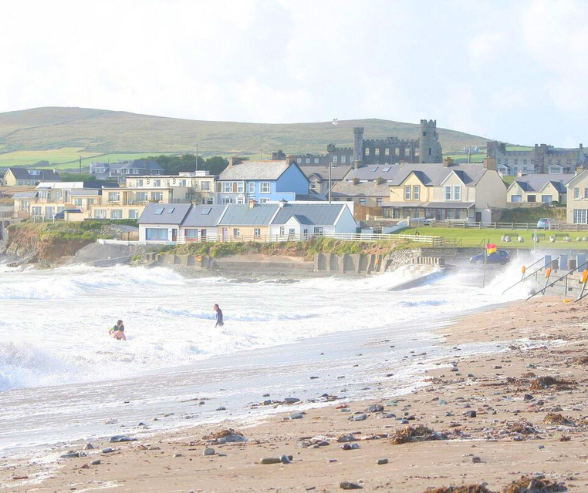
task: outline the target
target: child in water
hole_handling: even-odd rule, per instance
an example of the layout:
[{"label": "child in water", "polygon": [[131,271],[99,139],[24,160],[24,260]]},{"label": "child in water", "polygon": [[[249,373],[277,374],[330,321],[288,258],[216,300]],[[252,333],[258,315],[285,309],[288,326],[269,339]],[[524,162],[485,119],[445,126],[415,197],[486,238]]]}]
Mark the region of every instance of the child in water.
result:
[{"label": "child in water", "polygon": [[109,334],[114,338],[118,340],[125,340],[126,342],[126,337],[124,333],[124,325],[122,320],[118,320],[115,326],[113,327],[109,330]]}]

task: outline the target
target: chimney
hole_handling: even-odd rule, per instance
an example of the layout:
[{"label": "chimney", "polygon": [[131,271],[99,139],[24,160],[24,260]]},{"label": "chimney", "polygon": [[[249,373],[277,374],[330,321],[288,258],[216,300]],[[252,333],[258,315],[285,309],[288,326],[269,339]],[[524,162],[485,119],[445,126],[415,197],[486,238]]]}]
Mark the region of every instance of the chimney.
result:
[{"label": "chimney", "polygon": [[443,162],[443,166],[447,168],[448,167],[452,166],[453,162],[453,159],[450,157],[446,157]]},{"label": "chimney", "polygon": [[523,172],[525,171],[518,171],[517,174],[518,177],[522,177],[526,175],[527,174]]},{"label": "chimney", "polygon": [[490,170],[496,170],[496,159],[494,158],[484,158],[483,165],[485,169]]},{"label": "chimney", "polygon": [[287,165],[292,165],[290,164],[296,163],[296,156],[295,156],[290,155],[286,156],[286,161]]},{"label": "chimney", "polygon": [[229,158],[229,166],[232,166],[237,165],[242,163],[242,160],[238,157],[234,156]]},{"label": "chimney", "polygon": [[248,207],[249,209],[253,209],[257,203],[257,201],[253,199],[250,199],[248,203]]},{"label": "chimney", "polygon": [[581,165],[577,167],[575,171],[575,176],[577,176],[582,173],[586,169]]},{"label": "chimney", "polygon": [[281,199],[278,204],[280,209],[284,208],[284,207],[287,203],[287,201],[283,199]]}]

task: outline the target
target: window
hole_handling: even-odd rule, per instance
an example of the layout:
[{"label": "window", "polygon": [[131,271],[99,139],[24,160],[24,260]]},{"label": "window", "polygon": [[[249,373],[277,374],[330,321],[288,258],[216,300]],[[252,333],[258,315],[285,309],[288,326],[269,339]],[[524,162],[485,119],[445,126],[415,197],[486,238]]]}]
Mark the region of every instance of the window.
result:
[{"label": "window", "polygon": [[260,228],[254,228],[254,236],[255,238],[259,238],[261,236],[261,232]]},{"label": "window", "polygon": [[333,164],[337,164],[338,162],[338,156],[334,155],[336,156],[333,156],[332,162]]},{"label": "window", "polygon": [[146,228],[146,240],[157,241],[168,241],[168,228]]},{"label": "window", "polygon": [[186,239],[186,240],[191,241],[197,240],[198,238],[198,229],[186,228],[184,231],[184,235]]},{"label": "window", "polygon": [[[182,187],[186,187],[187,185],[187,181],[184,179],[180,180],[179,179],[178,185]],[[197,187],[198,183],[197,181],[195,184],[195,187]],[[174,181],[175,183],[175,178]]]},{"label": "window", "polygon": [[211,211],[211,208],[205,208],[201,210],[201,215],[209,215]]},{"label": "window", "polygon": [[254,194],[255,192],[255,182],[249,182],[248,185],[248,193],[250,194]]},{"label": "window", "polygon": [[385,150],[385,156],[389,156],[390,154],[390,150],[391,149],[387,148]]},{"label": "window", "polygon": [[260,185],[260,193],[270,193],[271,191],[270,182],[261,182]]},{"label": "window", "polygon": [[588,198],[588,188],[584,188],[584,198]]},{"label": "window", "polygon": [[223,205],[230,204],[234,203],[232,198],[224,197],[222,200]]},{"label": "window", "polygon": [[232,183],[230,182],[223,182],[222,185],[222,189],[223,193],[232,193]]},{"label": "window", "polygon": [[370,171],[374,172],[377,172],[378,171],[378,167],[377,166],[371,169],[373,170]]},{"label": "window", "polygon": [[175,207],[170,207],[172,208],[169,208],[167,212],[169,213],[167,214],[173,214],[174,210],[175,212]]},{"label": "window", "polygon": [[238,182],[237,185],[237,193],[244,193],[244,182]]},{"label": "window", "polygon": [[383,199],[381,198],[377,198],[376,202],[378,207],[381,207],[383,204]]},{"label": "window", "polygon": [[94,198],[90,198],[88,199],[87,200],[87,205],[89,206],[94,204],[95,200]]},{"label": "window", "polygon": [[375,150],[375,156],[379,156],[380,154],[380,150],[381,149],[377,148]]},{"label": "window", "polygon": [[164,211],[164,208],[157,208],[155,212],[155,215],[162,215]]},{"label": "window", "polygon": [[414,185],[413,188],[413,199],[416,200],[420,200],[420,186],[418,185]]},{"label": "window", "polygon": [[148,200],[148,193],[146,192],[138,192],[135,194],[136,200],[136,201],[140,202],[144,202]]},{"label": "window", "polygon": [[319,164],[319,158],[314,158],[314,162],[315,164]]},{"label": "window", "polygon": [[497,161],[497,164],[501,164],[501,160],[500,157]]},{"label": "window", "polygon": [[341,164],[346,164],[346,156],[341,156]]},{"label": "window", "polygon": [[363,206],[367,205],[366,204],[366,199],[364,198],[360,198],[359,200],[359,204]]},{"label": "window", "polygon": [[109,199],[107,199],[111,202],[119,201],[120,199],[120,193],[118,192],[109,192],[108,197],[109,195]]},{"label": "window", "polygon": [[551,203],[552,201],[552,195],[542,195],[542,203]]},{"label": "window", "polygon": [[522,195],[512,195],[511,198],[511,202],[514,203],[521,203],[522,201]]},{"label": "window", "polygon": [[388,166],[384,168],[383,167],[382,172],[389,172],[391,168],[392,167]]},{"label": "window", "polygon": [[34,216],[40,216],[41,214],[41,207],[39,206],[33,206],[31,209],[31,214]]},{"label": "window", "polygon": [[523,159],[523,165],[527,165],[527,159]]},{"label": "window", "polygon": [[210,182],[208,181],[205,181],[201,182],[201,190],[204,191],[209,191],[210,189]]},{"label": "window", "polygon": [[300,164],[302,163],[302,158],[297,158],[297,163]]},{"label": "window", "polygon": [[305,160],[306,164],[309,164],[310,163],[310,159],[308,156]]},{"label": "window", "polygon": [[236,200],[236,204],[240,204],[241,205],[245,204],[245,198],[242,196],[238,196]]},{"label": "window", "polygon": [[154,186],[156,187],[160,187],[161,185],[161,181],[160,179],[156,179],[155,181],[154,179]]},{"label": "window", "polygon": [[112,211],[111,209],[111,219],[122,219],[122,210],[113,209]]},{"label": "window", "polygon": [[369,148],[365,148],[364,150],[365,156],[369,156],[370,154],[370,150]]},{"label": "window", "polygon": [[453,190],[454,193],[453,200],[461,200],[461,186],[459,185],[454,185]]},{"label": "window", "polygon": [[270,200],[267,198],[260,198],[259,202],[260,204],[264,204],[268,202]]},{"label": "window", "polygon": [[236,237],[240,236],[240,229],[238,228],[233,228],[233,236]]},{"label": "window", "polygon": [[587,224],[588,222],[588,211],[584,209],[584,210],[573,209],[573,223],[578,224]]},{"label": "window", "polygon": [[280,229],[280,236],[283,236],[285,234],[285,230],[284,226],[281,226]]},{"label": "window", "polygon": [[405,185],[404,189],[405,193],[404,194],[405,200],[411,200],[411,186],[409,185]]},{"label": "window", "polygon": [[314,227],[314,234],[317,235],[323,235],[323,228],[321,227]]},{"label": "window", "polygon": [[574,189],[574,199],[579,199],[579,189],[580,188],[576,187]]},{"label": "window", "polygon": [[95,209],[94,212],[94,217],[100,219],[105,219],[107,216],[107,211],[104,209]]},{"label": "window", "polygon": [[130,209],[129,212],[129,219],[138,219],[139,215],[139,211],[136,209]]},{"label": "window", "polygon": [[78,207],[81,207],[83,203],[83,199],[79,198],[75,198],[77,199],[74,199],[74,205]]},{"label": "window", "polygon": [[143,187],[143,181],[142,179],[138,179],[136,182],[136,186],[139,187]]},{"label": "window", "polygon": [[527,198],[527,202],[534,203],[536,202],[536,195],[528,195]]},{"label": "window", "polygon": [[449,186],[445,186],[445,200],[451,200],[451,187]]},{"label": "window", "polygon": [[518,163],[518,159],[514,159],[514,164],[517,165]]}]

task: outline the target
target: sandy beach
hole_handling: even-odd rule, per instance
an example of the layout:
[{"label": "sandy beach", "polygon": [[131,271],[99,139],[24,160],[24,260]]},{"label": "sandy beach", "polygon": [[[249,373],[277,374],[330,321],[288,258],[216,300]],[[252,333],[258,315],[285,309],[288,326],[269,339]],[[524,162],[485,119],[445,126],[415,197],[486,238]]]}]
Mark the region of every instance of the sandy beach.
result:
[{"label": "sandy beach", "polygon": [[[295,408],[299,403],[279,405],[285,411],[254,425],[232,420],[213,426],[199,426],[135,441],[111,443],[107,440],[92,442],[93,449],[84,450],[84,444],[69,444],[54,451],[56,457],[70,453],[73,457],[59,458],[56,463],[4,458],[0,464],[0,482],[4,491],[37,492],[110,490],[135,492],[334,491],[349,489],[414,492],[437,491],[563,491],[564,485],[571,491],[588,491],[588,413],[587,408],[588,360],[586,345],[588,304],[562,303],[562,299],[545,297],[527,302],[516,302],[467,316],[442,329],[443,344],[453,349],[453,356],[423,371],[427,385],[395,399],[378,399],[381,390],[374,391],[373,400],[352,402],[334,397],[327,405],[301,412]],[[506,351],[469,358],[460,357],[460,345],[474,342],[510,343]],[[390,384],[385,361],[381,361],[381,389]],[[516,489],[511,483],[516,482],[528,489]],[[259,396],[260,403],[270,397]],[[440,489],[455,486],[463,489]]]}]

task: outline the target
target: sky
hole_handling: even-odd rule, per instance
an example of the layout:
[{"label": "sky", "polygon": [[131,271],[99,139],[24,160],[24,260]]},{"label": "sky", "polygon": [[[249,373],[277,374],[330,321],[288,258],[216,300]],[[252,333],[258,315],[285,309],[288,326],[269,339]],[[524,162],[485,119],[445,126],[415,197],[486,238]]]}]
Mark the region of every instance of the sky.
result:
[{"label": "sky", "polygon": [[375,118],[416,123],[422,118],[436,119],[438,126],[517,144],[545,143],[574,148],[581,142],[588,144],[588,0],[577,0],[213,0],[22,0],[4,5],[0,17],[0,112],[47,106],[76,106],[200,120],[283,123]]}]

